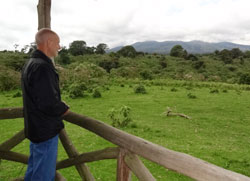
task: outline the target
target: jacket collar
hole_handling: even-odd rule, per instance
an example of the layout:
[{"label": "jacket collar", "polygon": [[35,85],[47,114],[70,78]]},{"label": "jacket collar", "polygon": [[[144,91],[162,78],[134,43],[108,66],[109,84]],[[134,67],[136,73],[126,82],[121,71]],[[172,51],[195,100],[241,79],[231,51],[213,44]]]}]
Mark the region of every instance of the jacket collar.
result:
[{"label": "jacket collar", "polygon": [[32,53],[31,58],[40,58],[46,62],[53,67],[54,70],[55,68],[51,59],[47,56],[40,50],[36,49],[38,50],[36,50]]}]

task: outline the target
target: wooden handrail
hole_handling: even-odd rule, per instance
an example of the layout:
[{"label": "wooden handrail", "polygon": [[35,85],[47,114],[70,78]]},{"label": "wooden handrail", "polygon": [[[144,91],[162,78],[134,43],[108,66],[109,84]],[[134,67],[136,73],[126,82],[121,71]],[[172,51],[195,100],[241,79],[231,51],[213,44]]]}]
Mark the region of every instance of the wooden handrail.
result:
[{"label": "wooden handrail", "polygon": [[[250,181],[249,177],[230,171],[207,162],[184,153],[173,151],[161,146],[155,144],[141,138],[132,135],[108,125],[102,122],[76,113],[71,112],[63,118],[69,122],[75,124],[95,133],[100,136],[109,141],[117,145],[145,158],[161,165],[169,169],[185,175],[198,180],[216,180],[239,181]],[[9,114],[9,118],[18,118],[22,113],[22,108],[16,108],[12,109],[7,109],[8,114],[5,110],[0,109],[0,119],[7,119]]]}]

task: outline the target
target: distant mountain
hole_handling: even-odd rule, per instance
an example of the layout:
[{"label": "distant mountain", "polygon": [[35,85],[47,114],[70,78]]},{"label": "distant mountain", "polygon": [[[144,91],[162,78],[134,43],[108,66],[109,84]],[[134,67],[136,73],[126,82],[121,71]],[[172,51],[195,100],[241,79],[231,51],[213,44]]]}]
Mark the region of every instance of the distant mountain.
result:
[{"label": "distant mountain", "polygon": [[[227,42],[211,43],[200,41],[194,40],[196,41],[183,42],[185,41],[166,41],[162,42],[152,41],[138,42],[131,45],[138,51],[152,53],[168,54],[172,48],[172,47],[176,45],[180,45],[189,53],[202,54],[207,53],[211,53],[217,50],[222,51],[220,50],[226,49],[230,50],[234,48],[238,48],[242,51],[250,50],[250,45],[244,45]],[[121,46],[113,48],[108,51],[111,52],[115,52],[121,49],[123,47]]]}]

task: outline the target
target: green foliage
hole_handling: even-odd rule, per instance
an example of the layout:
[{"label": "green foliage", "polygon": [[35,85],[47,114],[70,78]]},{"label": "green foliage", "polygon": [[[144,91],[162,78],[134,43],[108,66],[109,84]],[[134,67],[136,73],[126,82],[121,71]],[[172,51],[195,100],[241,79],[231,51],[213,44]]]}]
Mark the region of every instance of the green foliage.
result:
[{"label": "green foliage", "polygon": [[232,55],[231,51],[230,51],[226,49],[225,49],[223,50],[219,53],[219,55],[221,60],[226,64],[231,64],[232,62]]},{"label": "green foliage", "polygon": [[84,95],[84,91],[88,89],[87,88],[85,84],[83,83],[74,83],[72,84],[71,84],[68,90],[69,96],[69,97],[73,99],[83,97]]},{"label": "green foliage", "polygon": [[178,57],[182,58],[186,58],[187,56],[187,51],[184,49],[183,48],[181,45],[175,45],[170,51],[170,56]]},{"label": "green foliage", "polygon": [[22,93],[20,91],[16,92],[13,96],[13,98],[20,97],[22,96]]},{"label": "green foliage", "polygon": [[111,69],[116,68],[120,67],[119,66],[119,62],[118,59],[113,59],[111,60],[102,60],[99,64],[99,66],[106,70],[109,74],[111,70]]},{"label": "green foliage", "polygon": [[128,124],[132,122],[132,119],[130,115],[131,109],[130,107],[126,106],[122,106],[119,110],[112,108],[109,114],[109,118],[110,118],[112,122],[112,126],[115,127],[119,128],[123,128],[128,126]]},{"label": "green foliage", "polygon": [[105,54],[105,53],[108,48],[107,44],[101,43],[97,45],[95,53],[100,54]]},{"label": "green foliage", "polygon": [[68,52],[68,51],[64,46],[64,49],[63,47],[59,53],[59,55],[57,59],[59,64],[66,65],[66,64],[70,64],[70,58]]},{"label": "green foliage", "polygon": [[82,54],[86,53],[86,42],[81,40],[76,40],[78,41],[72,41],[74,42],[70,43],[69,48],[69,52],[73,55],[75,56],[80,55],[84,55]]},{"label": "green foliage", "polygon": [[197,97],[197,96],[191,93],[189,93],[188,92],[187,97],[191,99],[196,99]]},{"label": "green foliage", "polygon": [[195,69],[199,69],[203,67],[205,67],[204,61],[200,60],[198,61],[194,61],[192,64],[192,65]]},{"label": "green foliage", "polygon": [[217,89],[211,89],[210,92],[210,93],[214,94],[212,93],[219,93],[219,90]]},{"label": "green foliage", "polygon": [[146,94],[147,93],[145,87],[144,86],[140,84],[141,85],[136,85],[134,88],[134,92],[137,94]]},{"label": "green foliage", "polygon": [[125,57],[129,57],[132,58],[136,57],[137,52],[136,51],[134,47],[129,45],[127,46],[125,46],[118,51],[117,53]]},{"label": "green foliage", "polygon": [[246,84],[250,85],[250,74],[248,73],[244,73],[240,75],[239,83],[242,84]]},{"label": "green foliage", "polygon": [[167,58],[163,57],[165,58],[161,58],[159,62],[159,63],[162,68],[166,68],[167,66],[167,61],[165,59]]},{"label": "green foliage", "polygon": [[250,58],[250,51],[249,50],[243,53],[245,54],[243,56],[246,58]]},{"label": "green foliage", "polygon": [[243,56],[243,52],[238,48],[234,48],[231,50],[231,54],[233,59],[238,58],[242,56]]},{"label": "green foliage", "polygon": [[153,79],[152,72],[148,70],[142,70],[144,71],[140,72],[140,76],[145,80],[152,80]]},{"label": "green foliage", "polygon": [[199,60],[198,57],[193,54],[188,54],[186,58],[188,60],[194,61],[198,61]]},{"label": "green foliage", "polygon": [[20,73],[13,70],[6,68],[8,67],[2,66],[0,64],[0,90],[2,91],[6,91],[15,89],[20,88]]},{"label": "green foliage", "polygon": [[171,91],[172,92],[176,92],[179,91],[175,88],[171,88],[170,92]]},{"label": "green foliage", "polygon": [[93,95],[92,93],[93,98],[101,98],[102,96],[99,90],[97,89],[96,89],[93,91]]}]

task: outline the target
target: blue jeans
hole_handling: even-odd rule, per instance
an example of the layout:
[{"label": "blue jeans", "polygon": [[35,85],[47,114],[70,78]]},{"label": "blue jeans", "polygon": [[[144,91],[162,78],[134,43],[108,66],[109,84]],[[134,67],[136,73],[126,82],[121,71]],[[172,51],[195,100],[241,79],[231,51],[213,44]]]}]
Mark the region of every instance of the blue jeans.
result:
[{"label": "blue jeans", "polygon": [[28,167],[25,176],[25,181],[54,181],[55,179],[56,165],[57,156],[58,144],[58,135],[56,135],[56,136],[46,141],[38,143],[34,143],[30,142],[30,156],[28,162]]}]

